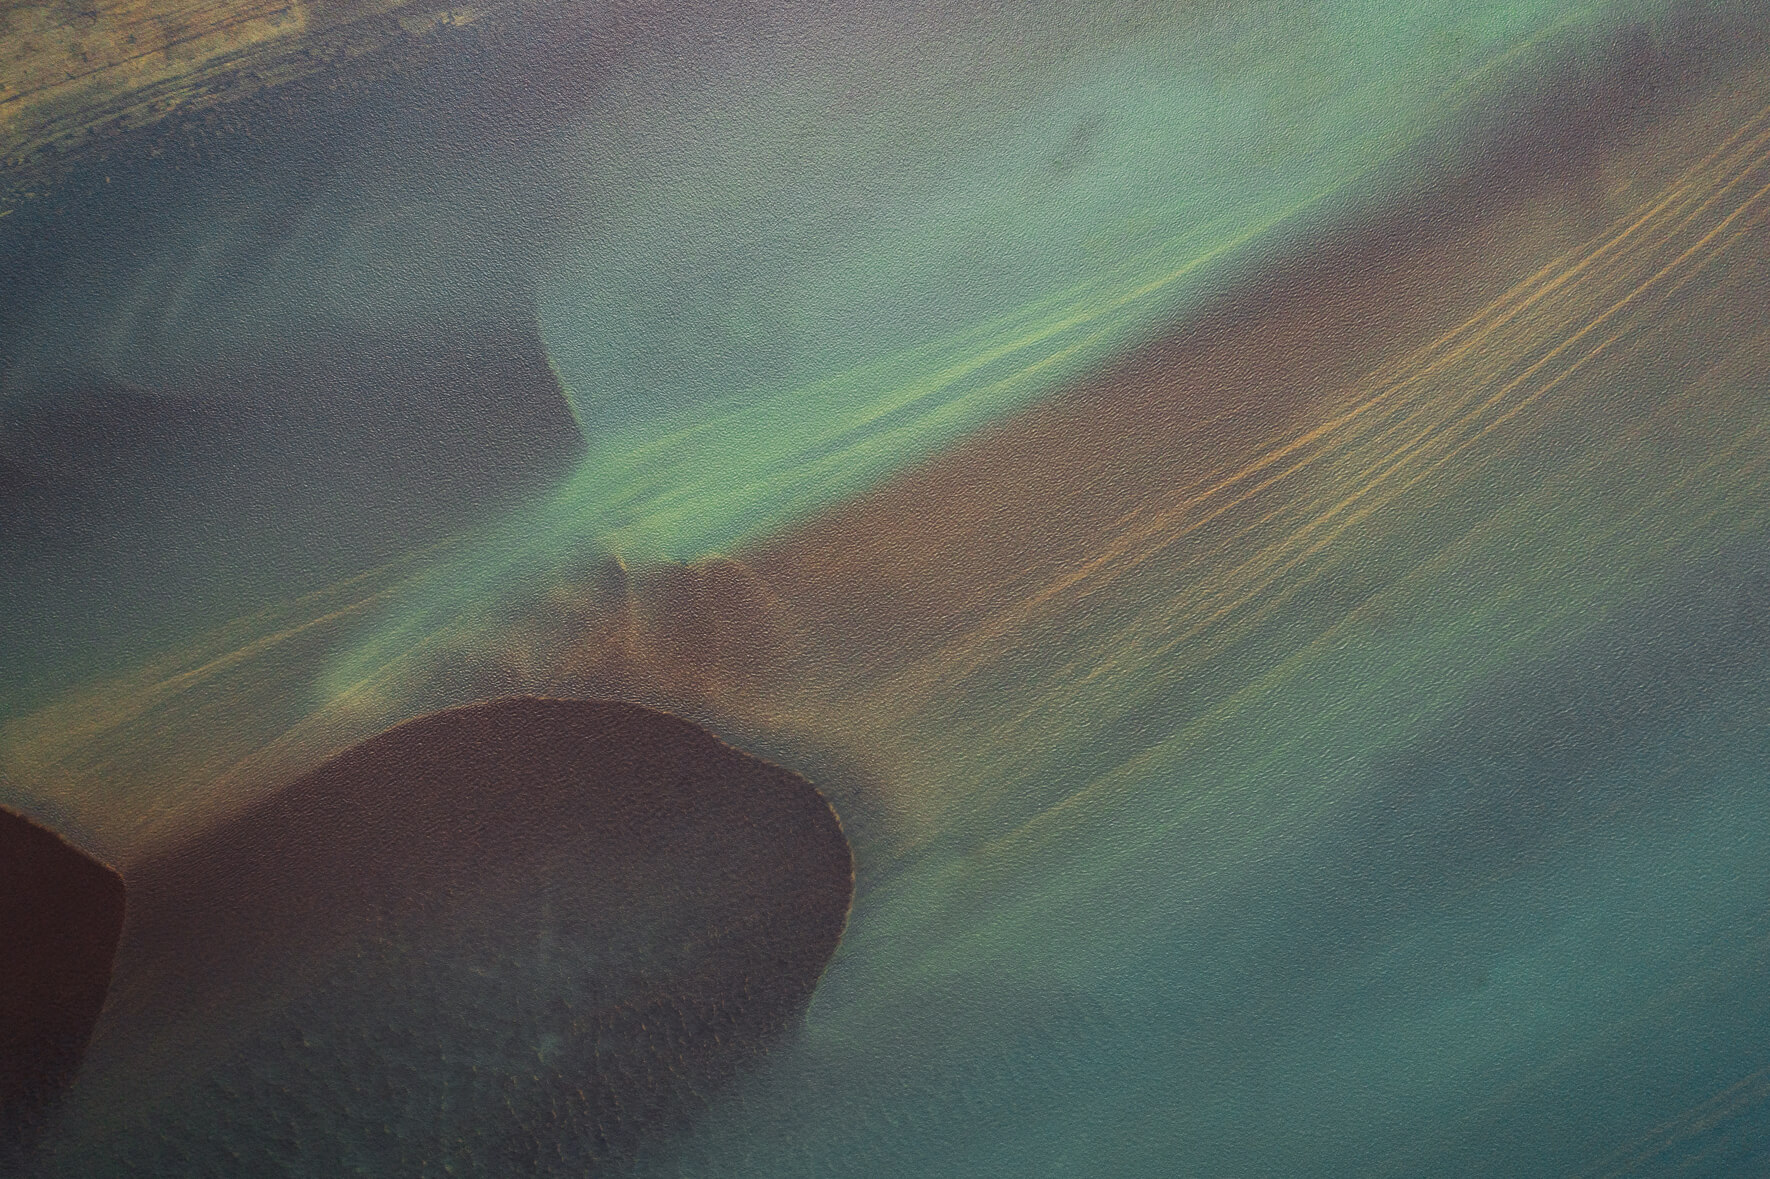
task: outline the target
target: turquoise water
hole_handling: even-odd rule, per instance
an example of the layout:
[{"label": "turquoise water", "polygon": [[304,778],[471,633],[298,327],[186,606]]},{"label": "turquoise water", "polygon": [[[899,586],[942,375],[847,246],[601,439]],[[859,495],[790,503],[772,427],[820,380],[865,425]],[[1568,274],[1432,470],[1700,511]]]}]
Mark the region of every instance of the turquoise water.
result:
[{"label": "turquoise water", "polygon": [[1099,367],[1283,256],[1430,182],[1513,123],[1528,124],[1542,89],[1619,65],[1611,36],[1669,37],[1659,5],[1269,4],[1234,10],[1208,4],[1113,15],[1108,7],[896,13],[810,23],[792,8],[639,46],[581,120],[553,138],[552,185],[577,218],[541,249],[535,298],[540,337],[588,441],[585,459],[556,489],[498,523],[386,613],[384,627],[330,673],[327,690],[339,691],[508,586],[608,551],[630,561],[690,560],[751,545],[855,494]]},{"label": "turquoise water", "polygon": [[[1257,584],[1243,642],[1188,626],[1267,552],[1166,544],[1119,587],[1002,639],[1012,650],[917,697],[863,699],[843,732],[729,731],[788,761],[813,744],[873,752],[882,803],[845,781],[862,883],[847,937],[796,1035],[641,1161],[646,1175],[1756,1175],[1770,1165],[1770,794],[1770,636],[1762,440],[1760,222],[1727,257],[1745,279],[1656,329],[1655,351],[1517,421],[1523,440],[1459,419],[1421,492],[1366,520],[1330,512],[1371,491],[1391,452],[1331,456],[1271,510],[1304,521],[1273,557],[1345,585]],[[487,490],[466,525],[428,520],[448,544],[374,581],[302,646],[241,624],[229,664],[270,687],[198,700],[112,757],[66,755],[134,811],[107,831],[166,815],[212,780],[133,795],[190,731],[294,733],[385,704],[486,689],[423,659],[508,645],[511,666],[600,641],[570,597],[596,567],[624,592],[660,562],[755,548],[1103,367],[1274,268],[1483,155],[1506,130],[1557,142],[1531,115],[1695,34],[1723,5],[1276,3],[893,8],[862,15],[768,7],[644,26],[596,69],[539,80],[574,94],[565,111],[517,128],[452,114],[436,92],[301,132],[312,158],[269,138],[216,165],[148,174],[135,198],[116,197],[9,296],[4,398],[54,400],[77,372],[156,390],[305,349],[352,357],[498,333],[537,336],[585,444],[562,470]],[[159,643],[195,626],[166,601],[253,572],[258,552],[317,554],[286,580],[332,585],[356,527],[398,554],[420,531],[379,508],[296,519],[259,504],[242,526],[258,548],[169,550],[158,598],[139,600],[126,572],[104,593]],[[57,597],[80,579],[49,553],[35,659],[66,671],[94,613]],[[831,697],[850,686],[843,642],[897,637],[858,611],[822,624]],[[500,627],[539,601],[566,640],[529,649]],[[80,810],[91,798],[8,777],[0,797]],[[1729,348],[1721,377],[1666,343],[1705,331]],[[905,810],[913,837],[866,827],[865,804]],[[1418,413],[1481,394],[1449,382],[1421,393]],[[1685,434],[1649,410],[1692,389]],[[538,964],[533,993],[571,994],[575,981]],[[349,421],[317,415],[301,427],[342,445]],[[186,691],[183,672],[149,680],[155,706]],[[185,521],[172,477],[142,485]],[[198,767],[221,782],[237,763],[218,754]]]},{"label": "turquoise water", "polygon": [[[790,1175],[1394,1175],[1755,1174],[1764,1165],[1770,1104],[1761,1070],[1770,1058],[1770,888],[1766,660],[1758,554],[1706,573],[1724,588],[1683,585],[1690,601],[1633,610],[1571,649],[1504,669],[1474,701],[1400,745],[1370,745],[1351,727],[1340,745],[1295,751],[1250,804],[1211,824],[1167,822],[1181,798],[1220,792],[1231,769],[1200,761],[1131,773],[1128,798],[1018,865],[935,855],[860,898],[849,936],[811,1009],[803,1036],[647,1173]],[[1253,845],[1225,840],[1288,802],[1292,811]]]}]

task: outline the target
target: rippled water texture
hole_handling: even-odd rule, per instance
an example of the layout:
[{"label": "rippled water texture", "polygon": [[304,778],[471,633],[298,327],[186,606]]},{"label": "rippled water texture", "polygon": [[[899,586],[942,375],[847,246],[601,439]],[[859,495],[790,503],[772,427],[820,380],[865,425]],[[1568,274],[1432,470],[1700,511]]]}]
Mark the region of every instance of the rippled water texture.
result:
[{"label": "rippled water texture", "polygon": [[[681,715],[818,787],[853,847],[853,913],[807,1008],[688,1100],[668,1127],[599,1154],[572,1116],[520,1119],[528,1168],[656,1175],[1756,1175],[1770,1165],[1770,173],[1770,43],[1757,5],[1714,3],[949,4],[501,7],[143,126],[20,176],[0,216],[1,797],[140,882],[194,837],[271,812],[330,758],[410,718],[501,696],[624,700]],[[451,1120],[409,1094],[462,1095],[462,1140],[500,1142],[484,1091],[397,1078],[409,1005],[366,966],[259,1025],[189,1015],[192,1035],[261,1046],[268,1077],[306,1029],[383,1028],[348,1057],[370,1112],[301,1105],[276,1141],[378,1142],[365,1125],[415,1127],[395,1152],[325,1163],[418,1174],[497,1165],[445,1141]],[[123,959],[51,1154],[61,1160],[210,1158],[209,1096],[256,1066],[191,1056],[159,1108],[200,1150],[149,1137],[150,1102],[97,1086],[159,1057],[123,1017],[156,1000]],[[506,1059],[556,1052],[547,1020],[591,1007],[582,955],[515,955],[470,1002],[511,1002]]]}]

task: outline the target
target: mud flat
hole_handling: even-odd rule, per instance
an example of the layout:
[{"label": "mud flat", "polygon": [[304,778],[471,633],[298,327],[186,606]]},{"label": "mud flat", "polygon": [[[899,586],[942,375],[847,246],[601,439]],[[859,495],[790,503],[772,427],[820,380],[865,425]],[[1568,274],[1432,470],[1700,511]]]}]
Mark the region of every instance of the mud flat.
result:
[{"label": "mud flat", "polygon": [[62,1126],[41,1159],[49,1174],[177,1174],[208,1165],[331,1175],[358,1164],[385,1174],[470,1173],[581,1174],[627,1158],[653,1136],[690,1118],[700,1101],[789,1029],[810,998],[843,930],[852,891],[851,855],[834,812],[804,779],[735,750],[685,720],[632,705],[519,698],[455,709],[409,722],[357,746],[266,801],[129,873],[131,904],[112,999]]}]

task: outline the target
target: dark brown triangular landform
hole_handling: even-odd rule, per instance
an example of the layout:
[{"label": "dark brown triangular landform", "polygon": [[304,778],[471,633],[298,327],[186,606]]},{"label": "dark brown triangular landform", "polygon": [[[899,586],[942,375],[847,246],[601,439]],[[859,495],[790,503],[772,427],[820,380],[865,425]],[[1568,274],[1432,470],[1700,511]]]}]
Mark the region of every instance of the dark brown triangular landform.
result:
[{"label": "dark brown triangular landform", "polygon": [[633,705],[524,697],[453,709],[404,723],[353,748],[267,800],[128,874],[131,903],[110,1006],[46,1166],[51,1173],[183,1174],[212,1164],[234,1173],[333,1174],[368,1165],[374,1173],[585,1174],[621,1161],[690,1117],[711,1093],[780,1037],[804,1010],[841,936],[853,891],[852,855],[833,810],[805,779],[732,748],[684,719]]},{"label": "dark brown triangular landform", "polygon": [[106,996],[124,914],[124,883],[114,871],[23,816],[0,807],[0,1161],[39,1130],[39,1122],[61,1090],[73,1079]]}]

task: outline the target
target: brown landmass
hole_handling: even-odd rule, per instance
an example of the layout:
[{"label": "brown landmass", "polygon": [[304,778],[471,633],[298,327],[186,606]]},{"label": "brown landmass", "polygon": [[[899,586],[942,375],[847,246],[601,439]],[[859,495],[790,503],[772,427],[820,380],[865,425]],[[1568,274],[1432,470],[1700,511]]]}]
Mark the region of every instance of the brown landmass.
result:
[{"label": "brown landmass", "polygon": [[457,709],[405,723],[348,751],[265,801],[128,872],[132,900],[113,994],[69,1118],[88,1133],[54,1163],[69,1174],[96,1166],[159,1174],[212,1155],[251,1159],[293,1143],[317,1174],[330,1156],[374,1159],[390,1175],[449,1160],[476,1173],[532,1173],[552,1160],[590,1169],[623,1157],[683,1118],[724,1079],[780,1036],[807,1003],[844,928],[852,889],[851,853],[833,811],[804,779],[735,750],[688,722],[634,705],[519,698]]},{"label": "brown landmass", "polygon": [[173,113],[217,105],[447,25],[469,22],[497,4],[451,4],[441,0],[128,0],[6,0],[0,7],[0,159],[17,168],[81,146],[94,137],[146,126]]},{"label": "brown landmass", "polygon": [[0,1012],[0,1166],[16,1141],[34,1136],[50,1104],[75,1076],[110,983],[113,959],[124,918],[124,885],[116,873],[23,816],[0,808]]}]

